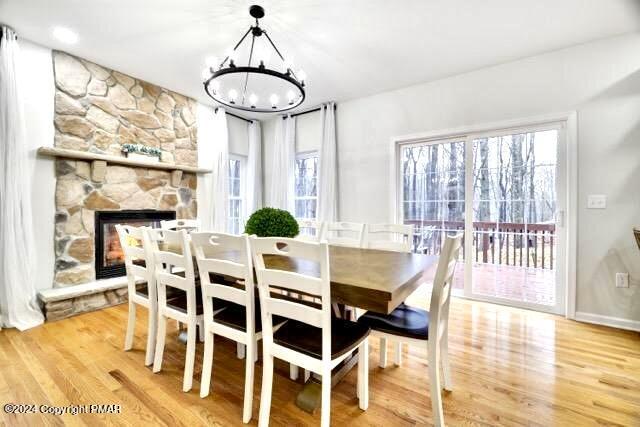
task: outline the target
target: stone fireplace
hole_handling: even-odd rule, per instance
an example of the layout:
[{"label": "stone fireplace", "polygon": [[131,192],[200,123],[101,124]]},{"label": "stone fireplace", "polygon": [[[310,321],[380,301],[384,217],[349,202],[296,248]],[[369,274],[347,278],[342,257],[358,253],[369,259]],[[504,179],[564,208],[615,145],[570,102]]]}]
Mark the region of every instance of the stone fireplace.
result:
[{"label": "stone fireplace", "polygon": [[[56,156],[55,232],[55,271],[53,289],[41,292],[40,297],[49,320],[126,301],[125,280],[103,279],[121,274],[122,268],[97,268],[105,254],[104,248],[96,247],[96,237],[104,237],[104,231],[95,220],[110,217],[131,221],[122,216],[153,212],[160,216],[151,219],[145,218],[144,223],[172,218],[185,219],[197,217],[197,159],[196,101],[184,96],[62,52],[54,51],[53,56],[55,80],[54,147],[41,149],[40,154]],[[161,154],[155,163],[128,159],[122,149],[123,144],[138,144],[160,150]]]}]

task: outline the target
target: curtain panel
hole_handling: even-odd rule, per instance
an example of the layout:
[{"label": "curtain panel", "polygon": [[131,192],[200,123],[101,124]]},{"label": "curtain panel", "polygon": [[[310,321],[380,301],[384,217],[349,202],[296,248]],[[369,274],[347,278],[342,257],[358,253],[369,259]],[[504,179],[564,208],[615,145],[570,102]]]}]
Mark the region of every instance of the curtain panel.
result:
[{"label": "curtain panel", "polygon": [[36,258],[35,241],[32,226],[31,186],[28,163],[28,146],[25,136],[25,127],[23,105],[17,73],[20,52],[16,34],[9,27],[1,26],[0,49],[0,255],[0,326],[5,327],[15,327],[21,331],[41,324],[44,320],[36,299],[35,280],[35,270],[38,265]]}]

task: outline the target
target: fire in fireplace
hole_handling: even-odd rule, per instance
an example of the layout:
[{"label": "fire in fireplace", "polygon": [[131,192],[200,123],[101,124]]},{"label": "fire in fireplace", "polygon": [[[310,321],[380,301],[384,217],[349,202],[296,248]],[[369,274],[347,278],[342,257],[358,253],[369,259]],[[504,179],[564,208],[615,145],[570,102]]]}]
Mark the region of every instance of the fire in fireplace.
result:
[{"label": "fire in fireplace", "polygon": [[147,226],[159,229],[161,220],[171,220],[176,218],[176,211],[138,210],[125,210],[121,211],[95,211],[95,270],[97,279],[121,276],[125,275],[124,258],[118,235],[116,230],[115,225],[120,224],[125,224],[135,226]]}]

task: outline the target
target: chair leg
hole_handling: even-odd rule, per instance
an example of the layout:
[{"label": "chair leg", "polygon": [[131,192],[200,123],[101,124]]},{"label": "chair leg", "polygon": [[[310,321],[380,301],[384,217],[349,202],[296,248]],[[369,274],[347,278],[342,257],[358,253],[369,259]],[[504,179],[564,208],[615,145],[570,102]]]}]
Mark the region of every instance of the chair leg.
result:
[{"label": "chair leg", "polygon": [[273,370],[273,355],[265,353],[263,356],[263,373],[261,394],[259,418],[259,427],[267,427],[269,424],[270,410],[272,394]]},{"label": "chair leg", "polygon": [[452,391],[452,383],[450,366],[449,362],[448,345],[448,340],[445,334],[441,340],[441,358],[440,362],[442,370],[443,378],[443,386],[444,390],[448,391]]},{"label": "chair leg", "polygon": [[430,390],[432,405],[432,409],[434,426],[439,427],[444,426],[444,419],[441,396],[441,385],[439,373],[440,373],[440,358],[436,347],[430,345],[428,355],[428,366],[430,386]]},{"label": "chair leg", "polygon": [[192,387],[194,365],[195,361],[196,337],[196,322],[193,322],[187,326],[187,347],[185,359],[185,365],[183,383],[183,391],[186,392],[190,391]]},{"label": "chair leg", "polygon": [[236,354],[238,359],[244,359],[246,355],[245,354],[245,345],[239,342],[237,342],[236,345]]},{"label": "chair leg", "polygon": [[205,320],[200,320],[198,323],[198,328],[197,326],[198,332],[198,337],[200,342],[204,342],[205,338],[204,321]]},{"label": "chair leg", "polygon": [[299,375],[299,367],[296,365],[290,363],[290,379],[294,381],[295,381],[298,379]]},{"label": "chair leg", "polygon": [[145,366],[149,366],[153,364],[156,343],[158,319],[157,310],[153,310],[149,309],[148,313],[149,313],[147,337],[146,353],[145,358]]},{"label": "chair leg", "polygon": [[246,346],[245,377],[245,386],[243,412],[243,423],[249,423],[252,417],[253,390],[254,384],[255,359],[254,354],[257,350],[254,343],[251,343]]},{"label": "chair leg", "polygon": [[379,341],[380,356],[379,365],[382,369],[386,368],[387,360],[387,339],[385,338],[380,338]]},{"label": "chair leg", "polygon": [[321,400],[321,427],[330,427],[331,400],[331,369],[322,372]]},{"label": "chair leg", "polygon": [[133,345],[134,332],[135,328],[136,312],[136,304],[130,300],[129,305],[128,317],[127,328],[125,338],[124,350],[127,351],[131,349]]},{"label": "chair leg", "polygon": [[402,342],[398,340],[398,341],[395,342],[395,360],[394,362],[396,366],[401,366],[402,364]]},{"label": "chair leg", "polygon": [[153,373],[156,373],[160,371],[162,366],[162,362],[165,343],[166,333],[167,317],[160,314],[158,322],[156,346],[154,357]]},{"label": "chair leg", "polygon": [[203,365],[202,370],[200,390],[200,397],[204,398],[209,395],[212,370],[213,359],[214,355],[214,341],[215,335],[209,331],[205,331]]},{"label": "chair leg", "polygon": [[358,358],[358,390],[359,406],[361,410],[368,410],[368,375],[369,371],[368,362],[369,355],[368,346],[368,337],[359,345]]}]

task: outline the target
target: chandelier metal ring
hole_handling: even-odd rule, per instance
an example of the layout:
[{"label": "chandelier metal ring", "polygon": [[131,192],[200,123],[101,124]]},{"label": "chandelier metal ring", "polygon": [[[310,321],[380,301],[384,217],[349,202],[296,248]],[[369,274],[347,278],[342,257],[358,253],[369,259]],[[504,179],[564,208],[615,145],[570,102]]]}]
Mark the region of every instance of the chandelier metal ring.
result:
[{"label": "chandelier metal ring", "polygon": [[[292,70],[291,64],[287,62],[268,34],[266,30],[260,27],[258,20],[264,16],[264,9],[260,6],[255,5],[250,7],[250,14],[255,20],[255,25],[250,27],[222,62],[215,69],[212,65],[203,73],[205,93],[218,103],[230,108],[245,111],[263,113],[284,112],[295,108],[303,103],[306,97],[304,72],[300,70],[297,74]],[[282,63],[283,71],[276,69],[271,62],[268,67],[264,59],[265,49],[262,49],[262,56],[258,55],[257,61],[259,65],[253,65],[255,41],[265,35],[266,40],[263,44],[268,49],[273,49]],[[247,64],[239,67],[236,63],[236,58],[239,48],[250,33],[252,37]],[[256,87],[256,82],[263,83]],[[224,91],[229,91],[226,97]],[[253,86],[249,86],[250,80]]]}]

